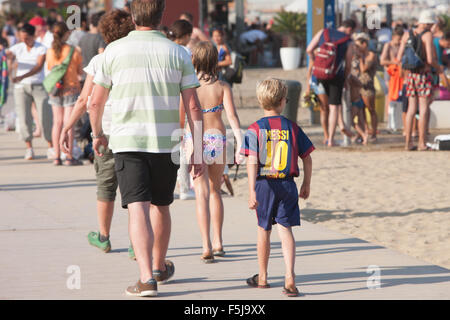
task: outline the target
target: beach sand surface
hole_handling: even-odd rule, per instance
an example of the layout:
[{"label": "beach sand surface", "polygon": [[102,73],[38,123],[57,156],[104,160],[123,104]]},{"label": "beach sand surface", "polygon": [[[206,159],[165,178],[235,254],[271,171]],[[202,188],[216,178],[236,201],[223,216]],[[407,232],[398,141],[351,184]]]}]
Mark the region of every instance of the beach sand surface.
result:
[{"label": "beach sand surface", "polygon": [[[413,257],[450,269],[450,152],[443,151],[427,152],[403,152],[404,140],[400,131],[392,135],[386,131],[384,123],[380,123],[378,142],[369,146],[353,145],[346,147],[327,148],[322,145],[323,136],[320,126],[308,124],[306,112],[300,108],[297,121],[314,143],[317,149],[312,153],[313,165],[313,172],[310,198],[306,200],[300,199],[301,219],[393,249]],[[257,79],[261,79],[271,76],[300,81],[304,87],[306,69],[298,69],[287,73],[277,69],[257,70],[246,70],[244,83],[233,88],[236,103],[243,130],[263,115],[263,111],[258,107],[255,92]],[[235,196],[248,199],[248,183],[245,165],[241,165],[233,185]],[[431,130],[430,141],[438,134],[450,133],[450,129],[446,130]],[[302,174],[295,180],[299,189],[302,181]],[[236,171],[234,166],[230,171],[232,181],[235,176]],[[336,138],[338,143],[343,139],[338,131]],[[301,169],[302,164],[300,159],[299,164]]]}]

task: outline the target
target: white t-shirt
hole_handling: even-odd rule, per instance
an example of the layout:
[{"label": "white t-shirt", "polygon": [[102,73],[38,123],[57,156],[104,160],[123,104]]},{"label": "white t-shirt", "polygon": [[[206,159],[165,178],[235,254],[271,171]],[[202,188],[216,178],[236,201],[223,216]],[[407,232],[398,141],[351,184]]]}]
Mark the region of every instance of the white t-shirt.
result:
[{"label": "white t-shirt", "polygon": [[54,37],[52,33],[48,31],[47,30],[43,38],[37,37],[36,36],[36,41],[42,44],[48,49],[50,49],[52,46],[52,42],[53,44]]},{"label": "white t-shirt", "polygon": [[192,52],[187,46],[183,46],[181,45],[182,48],[188,53],[191,58],[192,56]]},{"label": "white t-shirt", "polygon": [[[20,76],[27,73],[37,65],[39,56],[45,55],[47,50],[45,46],[35,41],[33,47],[28,51],[26,44],[23,42],[17,44],[7,49],[14,54],[18,63],[18,66],[16,76]],[[32,76],[25,78],[21,82],[16,84],[16,88],[22,84],[41,84],[44,79],[44,66],[40,71]]]},{"label": "white t-shirt", "polygon": [[[104,111],[102,119],[102,127],[104,134],[109,135],[111,130],[112,114],[112,109],[111,104],[109,98],[105,104]],[[87,74],[93,76],[94,78],[97,71],[101,66],[102,61],[101,58],[103,54],[104,53],[96,55],[92,58],[88,65],[83,69]],[[89,108],[91,96],[89,96],[87,106],[88,110],[90,109]]]}]

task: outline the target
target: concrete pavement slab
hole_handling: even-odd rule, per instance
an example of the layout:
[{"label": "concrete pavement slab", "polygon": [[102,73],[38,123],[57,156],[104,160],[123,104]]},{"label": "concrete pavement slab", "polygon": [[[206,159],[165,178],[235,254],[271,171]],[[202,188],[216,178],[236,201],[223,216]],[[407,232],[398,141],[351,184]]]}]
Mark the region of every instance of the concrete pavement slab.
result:
[{"label": "concrete pavement slab", "polygon": [[[24,149],[16,134],[0,132],[0,286],[0,299],[131,299],[124,294],[124,290],[139,278],[136,262],[128,260],[127,212],[120,207],[120,195],[116,204],[111,235],[112,251],[106,255],[87,243],[87,232],[97,229],[95,176],[93,166],[89,164],[78,167],[55,167],[45,158],[46,146],[42,140],[35,141],[35,151],[40,159],[32,161],[23,160]],[[295,299],[450,299],[450,271],[383,247],[303,221],[302,226],[293,229],[297,245],[296,282],[304,296]],[[175,275],[168,284],[159,286],[159,299],[194,300],[268,300],[289,299],[282,295],[284,265],[280,240],[275,227],[272,236],[272,248],[269,266],[269,289],[255,289],[247,287],[245,279],[258,272],[256,249],[256,216],[247,207],[246,202],[232,197],[225,197],[224,243],[226,256],[209,265],[200,262],[201,240],[195,213],[195,200],[176,200],[172,206],[172,234],[168,256],[175,264]]]}]

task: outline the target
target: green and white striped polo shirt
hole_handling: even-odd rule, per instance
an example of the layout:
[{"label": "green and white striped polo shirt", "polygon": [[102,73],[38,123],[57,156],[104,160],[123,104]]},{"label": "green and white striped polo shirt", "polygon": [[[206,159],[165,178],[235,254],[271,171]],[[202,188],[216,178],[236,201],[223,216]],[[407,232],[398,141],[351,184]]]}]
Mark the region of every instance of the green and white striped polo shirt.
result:
[{"label": "green and white striped polo shirt", "polygon": [[101,66],[95,76],[94,82],[110,90],[110,99],[112,107],[112,119],[109,146],[114,153],[121,152],[136,152],[169,153],[180,140],[171,138],[173,133],[179,126],[179,108],[181,91],[200,86],[190,58],[187,52],[180,46],[167,39],[160,31],[132,31],[125,37],[109,44],[103,54]]}]

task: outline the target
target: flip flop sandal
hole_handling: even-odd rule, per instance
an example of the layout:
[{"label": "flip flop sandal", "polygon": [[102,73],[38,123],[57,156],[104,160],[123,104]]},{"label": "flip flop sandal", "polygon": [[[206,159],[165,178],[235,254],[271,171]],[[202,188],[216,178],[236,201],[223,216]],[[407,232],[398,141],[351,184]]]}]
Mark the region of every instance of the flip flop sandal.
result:
[{"label": "flip flop sandal", "polygon": [[60,158],[56,159],[54,159],[53,164],[56,166],[61,166],[62,164],[62,162]]},{"label": "flip flop sandal", "polygon": [[255,288],[265,289],[266,288],[270,288],[270,285],[268,284],[263,285],[259,285],[259,278],[258,280],[259,274],[256,274],[250,278],[249,277],[246,281],[249,286]]},{"label": "flip flop sandal", "polygon": [[289,297],[297,297],[299,294],[299,292],[297,288],[294,289],[296,290],[291,290],[285,287],[283,287],[283,294],[284,294]]},{"label": "flip flop sandal", "polygon": [[417,146],[414,146],[410,147],[406,150],[409,151],[417,151],[418,147],[417,149]]},{"label": "flip flop sandal", "polygon": [[202,261],[207,264],[213,263],[215,262],[214,259],[214,255],[210,254],[211,255],[202,255],[201,258]]},{"label": "flip flop sandal", "polygon": [[81,160],[75,159],[66,159],[65,161],[65,165],[68,166],[78,166],[83,165],[83,162]]},{"label": "flip flop sandal", "polygon": [[427,146],[426,148],[422,149],[417,148],[417,150],[421,152],[424,151],[432,151],[432,148],[431,148]]}]

